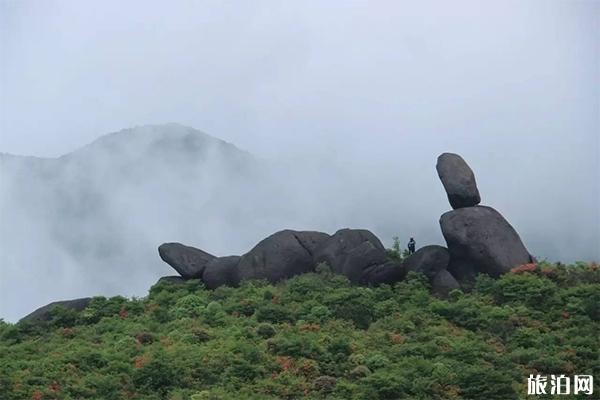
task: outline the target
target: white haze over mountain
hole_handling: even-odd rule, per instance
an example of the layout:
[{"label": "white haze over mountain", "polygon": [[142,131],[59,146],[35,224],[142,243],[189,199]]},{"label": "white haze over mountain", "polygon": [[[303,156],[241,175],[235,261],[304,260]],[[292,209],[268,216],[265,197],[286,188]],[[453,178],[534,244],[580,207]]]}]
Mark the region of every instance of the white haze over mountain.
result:
[{"label": "white haze over mountain", "polygon": [[[371,229],[389,246],[392,235],[415,236],[420,244],[443,243],[437,223],[440,213],[450,208],[435,172],[435,157],[429,157],[410,174],[414,179],[397,179],[395,171],[376,170],[356,159],[357,165],[312,162],[282,163],[258,159],[232,145],[190,128],[174,124],[129,129],[107,135],[76,151],[55,159],[2,155],[0,169],[2,223],[0,227],[0,315],[12,321],[37,307],[54,300],[93,295],[144,295],[159,276],[175,274],[157,255],[156,247],[164,241],[177,241],[196,246],[217,255],[241,254],[270,233],[285,228],[322,230],[331,233],[342,227],[359,227]],[[561,244],[564,231],[547,226],[526,226],[527,216],[536,212],[520,207],[516,200],[513,204],[492,204],[502,211],[510,209],[506,216],[522,234],[533,253],[543,257],[568,253]],[[584,244],[569,255],[592,258],[594,249],[578,232],[571,232]],[[508,164],[503,167],[507,181],[515,172]],[[436,193],[435,199],[420,193]]]},{"label": "white haze over mountain", "polygon": [[[600,259],[600,2],[591,0],[319,1],[276,2],[272,0],[245,2],[151,1],[0,0],[0,152],[47,158],[1,156],[0,161],[0,317],[13,321],[49,301],[98,294],[143,295],[158,277],[175,273],[157,255],[156,247],[164,241],[181,241],[219,255],[242,253],[269,234],[282,228],[317,229],[332,232],[342,227],[369,228],[389,246],[394,235],[416,238],[417,244],[444,243],[437,220],[450,206],[435,171],[436,156],[445,151],[461,153],[475,172],[483,203],[499,210],[517,230],[530,251],[538,257],[563,262]],[[205,131],[236,146],[226,144],[168,121]],[[105,136],[108,132],[155,123]]]}]

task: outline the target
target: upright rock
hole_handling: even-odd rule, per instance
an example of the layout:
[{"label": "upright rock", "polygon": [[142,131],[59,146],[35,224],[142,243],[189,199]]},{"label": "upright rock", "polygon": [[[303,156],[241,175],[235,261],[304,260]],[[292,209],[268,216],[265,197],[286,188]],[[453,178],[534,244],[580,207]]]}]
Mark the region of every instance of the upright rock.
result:
[{"label": "upright rock", "polygon": [[438,158],[436,166],[437,171],[447,194],[450,203],[453,209],[475,206],[480,203],[481,200],[473,172],[461,156],[453,153],[443,153]]},{"label": "upright rock", "polygon": [[424,274],[428,277],[431,282],[432,278],[441,271],[446,269],[449,263],[450,258],[448,250],[445,247],[436,245],[429,245],[421,248],[404,260],[404,266],[407,271],[412,271]]},{"label": "upright rock", "polygon": [[376,266],[385,264],[387,260],[385,248],[376,236],[368,230],[348,229],[341,229],[324,242],[322,246],[315,252],[315,263],[325,262],[331,266],[333,271],[336,273],[345,275],[351,282],[358,283],[363,279],[363,275],[371,268]]},{"label": "upright rock", "polygon": [[184,245],[180,243],[166,243],[159,246],[158,250],[161,258],[164,261],[172,267],[185,279],[196,279],[201,278],[205,267],[208,262],[216,258],[215,256],[196,248]]},{"label": "upright rock", "polygon": [[451,265],[467,265],[479,272],[483,272],[495,277],[507,272],[513,267],[530,262],[531,258],[515,229],[493,208],[485,206],[477,206],[475,207],[461,208],[443,214],[440,219],[440,225],[450,253]]},{"label": "upright rock", "polygon": [[313,254],[320,245],[330,237],[326,234],[319,232],[283,230],[268,237],[260,242],[240,259],[237,267],[240,280],[255,279],[265,279],[271,282],[276,282],[303,273],[313,271],[315,266]]},{"label": "upright rock", "polygon": [[86,308],[91,302],[91,298],[82,298],[70,300],[58,301],[50,303],[44,306],[37,309],[31,313],[21,319],[20,322],[25,321],[32,322],[45,321],[49,321],[52,316],[52,311],[57,307],[61,307],[72,310],[76,311],[80,311]]}]

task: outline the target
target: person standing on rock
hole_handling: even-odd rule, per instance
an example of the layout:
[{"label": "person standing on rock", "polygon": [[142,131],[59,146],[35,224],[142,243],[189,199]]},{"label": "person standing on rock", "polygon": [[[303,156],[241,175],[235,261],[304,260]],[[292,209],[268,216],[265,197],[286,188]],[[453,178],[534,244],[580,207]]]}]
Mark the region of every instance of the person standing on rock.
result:
[{"label": "person standing on rock", "polygon": [[416,242],[415,242],[414,238],[411,237],[408,243],[408,248],[409,254],[411,254],[415,253]]}]

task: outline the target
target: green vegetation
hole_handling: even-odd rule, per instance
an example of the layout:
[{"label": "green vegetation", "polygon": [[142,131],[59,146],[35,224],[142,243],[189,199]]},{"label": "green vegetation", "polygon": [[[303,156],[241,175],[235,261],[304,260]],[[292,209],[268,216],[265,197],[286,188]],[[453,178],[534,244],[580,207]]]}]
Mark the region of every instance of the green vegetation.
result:
[{"label": "green vegetation", "polygon": [[401,250],[400,240],[398,236],[393,236],[393,242],[392,247],[386,250],[388,258],[393,261],[401,261],[407,258],[410,254],[408,249]]},{"label": "green vegetation", "polygon": [[0,321],[0,398],[4,400],[41,399],[198,399],[469,399],[506,400],[526,397],[528,374],[591,374],[596,376],[594,396],[599,390],[600,271],[595,264],[556,266],[542,263],[535,271],[508,274],[497,280],[480,275],[471,294],[454,291],[447,301],[430,296],[423,276],[412,274],[403,283],[375,288],[358,287],[320,267],[318,273],[302,275],[277,285],[253,281],[236,288],[223,287],[209,292],[196,280],[181,285],[165,283],[152,287],[147,299],[95,298],[85,311],[76,312],[55,308],[51,322],[10,324]]}]

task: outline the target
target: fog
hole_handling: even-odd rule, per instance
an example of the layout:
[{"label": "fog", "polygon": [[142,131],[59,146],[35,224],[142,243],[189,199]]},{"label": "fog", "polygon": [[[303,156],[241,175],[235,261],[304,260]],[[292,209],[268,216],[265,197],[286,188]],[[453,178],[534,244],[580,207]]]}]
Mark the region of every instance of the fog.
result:
[{"label": "fog", "polygon": [[[457,152],[467,160],[475,172],[483,204],[497,208],[516,229],[530,251],[539,258],[565,262],[600,259],[600,3],[595,1],[319,2],[145,2],[0,1],[0,152],[44,158],[3,157],[0,172],[0,318],[13,321],[49,301],[91,295],[143,295],[158,277],[175,273],[157,257],[156,246],[164,241],[181,241],[219,255],[243,253],[266,235],[283,228],[334,230],[347,226],[371,229],[389,246],[392,236],[415,237],[418,245],[443,242],[437,221],[450,207],[435,171],[436,156],[445,151]],[[199,145],[189,150],[189,126],[235,145],[239,150],[195,132]],[[103,135],[140,125],[87,146]]]}]

